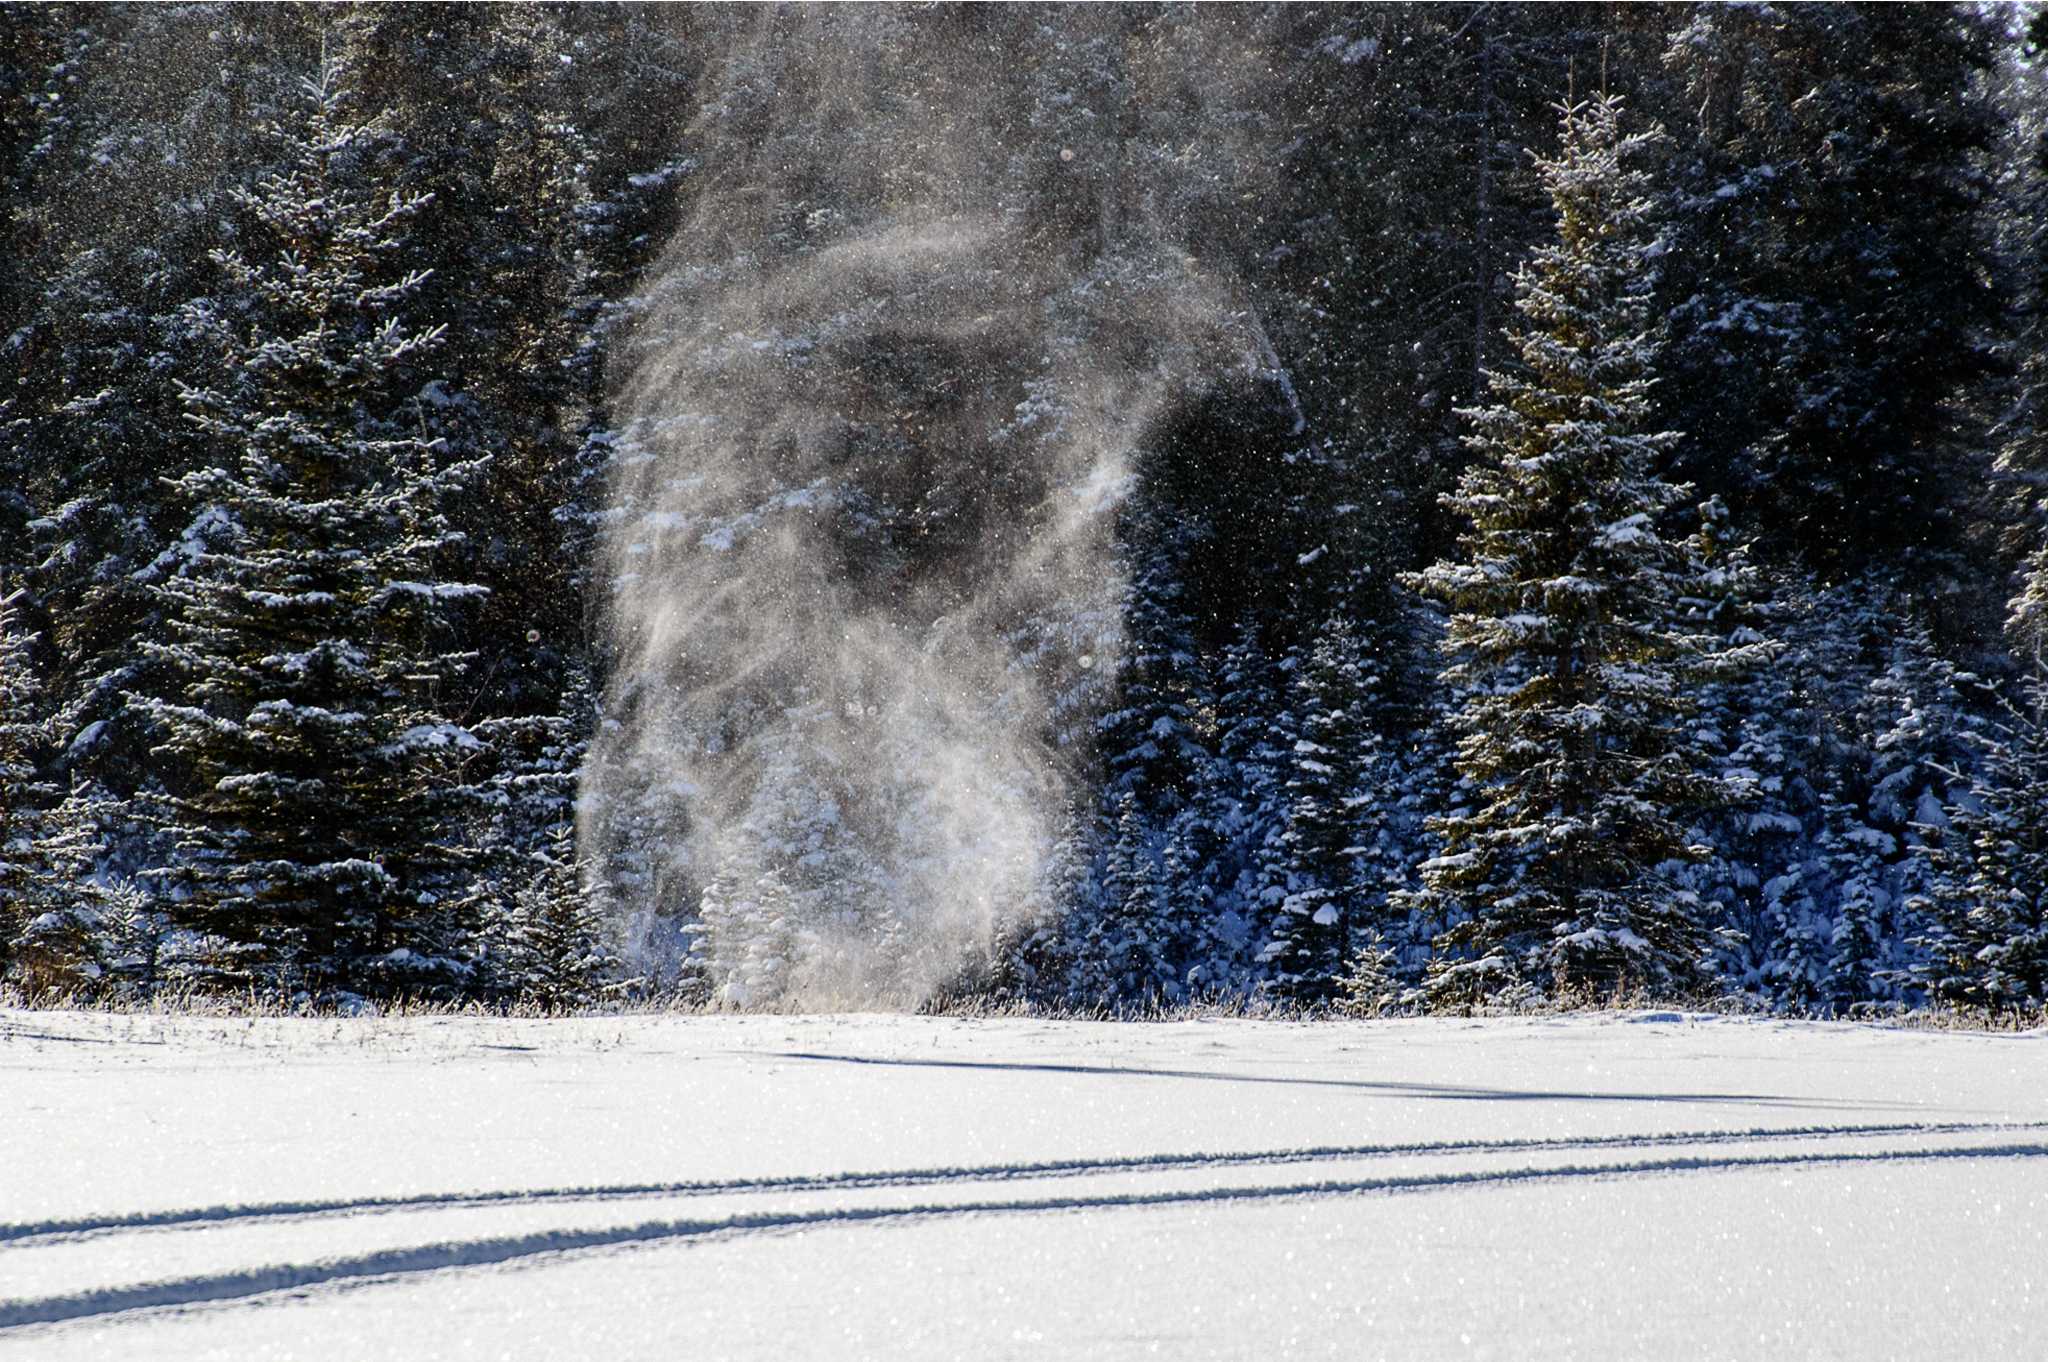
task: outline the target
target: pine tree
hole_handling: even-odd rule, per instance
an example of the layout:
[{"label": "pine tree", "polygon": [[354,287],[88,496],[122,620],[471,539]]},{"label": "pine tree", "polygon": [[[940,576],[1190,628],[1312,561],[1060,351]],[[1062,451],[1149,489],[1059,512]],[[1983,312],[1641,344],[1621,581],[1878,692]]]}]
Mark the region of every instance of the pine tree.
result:
[{"label": "pine tree", "polygon": [[[43,6],[63,38],[45,74],[30,190],[9,202],[21,233],[20,269],[32,275],[36,294],[29,314],[0,327],[22,372],[0,386],[0,484],[15,484],[33,502],[34,589],[43,612],[55,740],[71,777],[93,779],[119,799],[151,784],[147,716],[124,702],[128,691],[162,691],[141,643],[162,633],[161,603],[149,583],[181,566],[179,533],[187,520],[167,484],[205,458],[205,438],[182,415],[179,384],[204,385],[223,357],[218,332],[236,301],[219,297],[208,253],[233,227],[232,191],[250,185],[268,164],[268,127],[301,70],[310,27],[293,7]],[[148,839],[140,808],[121,841]],[[19,484],[5,475],[10,453],[26,464]]]},{"label": "pine tree", "polygon": [[909,972],[914,962],[892,957],[878,945],[896,925],[893,887],[873,852],[885,840],[880,830],[853,827],[861,792],[854,768],[829,740],[839,716],[821,704],[792,707],[790,730],[756,741],[758,763],[736,816],[709,850],[692,953],[719,998],[739,1008],[770,1008],[795,1001],[846,1003],[891,995],[891,973]]},{"label": "pine tree", "polygon": [[595,705],[587,673],[576,667],[555,715],[510,717],[480,721],[472,729],[490,750],[492,772],[476,782],[483,818],[473,837],[481,863],[476,888],[485,957],[480,986],[497,995],[531,999],[553,1009],[591,1001],[601,983],[619,971],[621,945],[605,899],[589,890],[586,864],[576,851],[576,788],[586,754]]},{"label": "pine tree", "polygon": [[[1180,615],[1180,575],[1171,548],[1140,542],[1125,605],[1126,642],[1121,661],[1116,705],[1097,722],[1097,747],[1108,769],[1111,792],[1136,794],[1141,809],[1170,813],[1184,804],[1193,775],[1206,756],[1196,733],[1192,710],[1203,701],[1195,646]],[[1144,539],[1173,538],[1154,523],[1138,531]]]},{"label": "pine tree", "polygon": [[[1454,716],[1462,709],[1464,696],[1449,687],[1437,686],[1405,714],[1392,767],[1393,807],[1390,829],[1395,835],[1395,853],[1387,859],[1387,894],[1382,923],[1376,933],[1379,943],[1395,953],[1394,973],[1409,989],[1422,983],[1438,936],[1457,924],[1456,917],[1464,911],[1460,904],[1419,894],[1422,868],[1444,849],[1437,816],[1467,809],[1473,786],[1456,771],[1454,753]],[[1424,626],[1417,639],[1433,646],[1442,639],[1439,622],[1418,611]]]},{"label": "pine tree", "polygon": [[1981,756],[1967,796],[1950,802],[1928,855],[1937,872],[1910,904],[1927,915],[1929,928],[1916,942],[1927,954],[1914,971],[1933,997],[1943,1002],[2023,1012],[2048,1006],[2048,271],[2048,229],[2039,211],[2048,201],[2048,106],[2037,62],[2048,50],[2048,12],[2036,12],[2027,32],[2029,88],[2034,96],[2031,157],[2021,176],[2018,254],[2025,276],[2020,290],[2018,399],[2006,420],[1996,463],[2011,511],[2007,546],[2020,562],[2019,581],[2007,604],[2006,631],[2021,666],[2020,701],[2004,700],[2003,723],[1967,734]]},{"label": "pine tree", "polygon": [[36,914],[21,942],[32,971],[45,986],[88,987],[104,993],[150,990],[163,980],[171,965],[164,951],[172,929],[162,905],[115,863],[130,814],[126,803],[92,781],[80,781],[66,799],[49,812],[33,853],[43,881],[34,899]]},{"label": "pine tree", "polygon": [[1887,832],[1864,823],[1853,807],[1834,799],[1825,806],[1825,820],[1816,849],[1834,884],[1833,926],[1826,939],[1827,956],[1820,1001],[1831,1011],[1842,1012],[1872,997],[1879,975],[1889,964],[1885,957],[1891,934],[1894,903],[1887,869],[1900,850],[1898,841]]},{"label": "pine tree", "polygon": [[[1076,924],[1085,916],[1084,901],[1090,897],[1090,825],[1092,821],[1078,802],[1069,804],[1060,817],[1038,875],[1030,903],[1014,929],[1014,937],[998,961],[994,973],[997,980],[1013,980],[1017,996],[1065,1003],[1073,998],[1076,973]],[[998,987],[990,987],[994,996],[1003,996]]]},{"label": "pine tree", "polygon": [[1685,615],[1724,646],[1759,649],[1755,664],[1736,676],[1698,686],[1692,724],[1693,742],[1730,795],[1729,806],[1706,817],[1700,825],[1709,854],[1680,871],[1680,882],[1699,895],[1720,939],[1715,971],[1722,986],[1757,994],[1763,987],[1755,948],[1770,908],[1762,891],[1769,880],[1779,892],[1796,882],[1778,877],[1789,847],[1798,846],[1804,830],[1794,796],[1799,786],[1798,715],[1781,646],[1767,646],[1783,609],[1763,575],[1749,562],[1748,546],[1736,540],[1726,505],[1717,497],[1701,505],[1702,529],[1696,541],[1705,570],[1700,593],[1685,601]]},{"label": "pine tree", "polygon": [[1383,687],[1348,620],[1331,620],[1296,678],[1297,730],[1288,782],[1289,814],[1284,835],[1291,889],[1271,918],[1261,960],[1269,966],[1271,987],[1283,995],[1305,1001],[1325,1001],[1333,994],[1354,953],[1354,938],[1382,925],[1391,850],[1386,807],[1388,766],[1373,727]]},{"label": "pine tree", "polygon": [[701,890],[693,955],[711,982],[711,998],[716,1003],[738,1009],[771,1009],[790,995],[798,940],[788,891],[777,872],[770,870],[748,880],[728,870],[717,875]]},{"label": "pine tree", "polygon": [[1880,759],[1876,748],[1888,724],[1871,700],[1887,665],[1885,637],[1907,606],[1879,582],[1864,578],[1823,590],[1807,577],[1778,579],[1758,625],[1779,644],[1774,654],[1734,682],[1710,688],[1732,707],[1737,746],[1721,764],[1723,778],[1748,788],[1746,798],[1707,825],[1717,853],[1703,868],[1721,875],[1706,891],[1724,906],[1723,924],[1744,939],[1729,955],[1729,982],[1776,1007],[1801,1012],[1832,1010],[1868,999],[1894,941],[1871,953],[1898,908],[1897,863],[1909,828],[1887,801],[1871,798],[1882,771],[1903,770],[1904,749]]},{"label": "pine tree", "polygon": [[[1835,582],[1877,567],[1925,592],[1956,593],[1968,498],[1982,476],[1980,440],[1959,401],[1986,370],[2000,310],[2000,272],[1987,260],[1981,213],[1988,185],[1984,162],[1996,121],[1983,81],[1992,54],[1990,10],[1944,4],[1693,5],[1664,58],[1683,91],[1674,112],[1697,121],[1674,168],[1674,248],[1665,259],[1672,337],[1665,366],[1673,381],[1665,409],[1689,433],[1681,465],[1749,513],[1776,554],[1804,561]],[[1976,612],[1948,609],[1952,626]]]},{"label": "pine tree", "polygon": [[465,572],[489,590],[463,623],[465,643],[483,660],[443,697],[485,716],[546,717],[575,669],[585,665],[584,606],[576,584],[586,565],[578,486],[583,402],[573,372],[583,340],[579,295],[588,266],[578,254],[592,150],[576,127],[575,61],[563,11],[532,5],[365,4],[336,11],[329,46],[341,81],[390,138],[385,183],[420,202],[409,233],[408,259],[423,275],[412,307],[447,328],[433,358],[445,420],[440,432],[454,455],[488,450],[489,464],[444,510],[471,545]]},{"label": "pine tree", "polygon": [[1288,811],[1287,770],[1294,741],[1295,714],[1285,700],[1293,657],[1276,662],[1264,648],[1255,623],[1245,620],[1219,660],[1216,759],[1207,774],[1200,797],[1208,821],[1221,833],[1221,852],[1211,873],[1218,887],[1212,938],[1221,949],[1219,972],[1250,982],[1259,970],[1255,957],[1266,945],[1265,929],[1289,892],[1285,839]]},{"label": "pine tree", "polygon": [[1691,854],[1688,820],[1719,797],[1720,784],[1697,769],[1685,723],[1688,677],[1705,663],[1705,640],[1674,625],[1678,599],[1694,590],[1702,569],[1692,546],[1666,538],[1659,526],[1687,494],[1658,473],[1675,437],[1643,431],[1652,381],[1651,262],[1656,249],[1650,180],[1631,163],[1658,134],[1622,132],[1618,101],[1606,96],[1564,110],[1562,152],[1538,165],[1558,213],[1559,243],[1538,250],[1519,278],[1521,370],[1492,376],[1495,404],[1471,411],[1473,463],[1447,504],[1470,519],[1461,561],[1440,562],[1415,577],[1416,586],[1450,603],[1447,682],[1473,687],[1459,715],[1459,769],[1475,786],[1475,807],[1437,820],[1446,848],[1424,867],[1424,900],[1458,900],[1473,916],[1445,934],[1430,986],[1439,999],[1471,998],[1517,978],[1535,986],[1683,988],[1701,977],[1709,940],[1696,900],[1659,868]]},{"label": "pine tree", "polygon": [[1215,991],[1225,976],[1220,963],[1228,948],[1217,936],[1216,887],[1211,872],[1222,847],[1222,837],[1207,817],[1202,796],[1209,761],[1192,777],[1189,803],[1168,823],[1159,869],[1167,957],[1175,976],[1168,993],[1178,998],[1196,997]]},{"label": "pine tree", "polygon": [[2017,398],[2003,421],[1994,471],[2004,487],[2012,524],[2007,547],[2020,564],[2017,586],[2007,604],[2007,632],[2025,654],[2048,650],[2048,79],[2041,74],[2041,63],[2048,58],[2048,10],[2036,11],[2029,30],[2026,90],[2034,94],[2034,139],[2014,197],[2017,236],[2014,251],[2022,278],[2016,327],[2019,365]]},{"label": "pine tree", "polygon": [[1408,993],[1400,969],[1400,952],[1381,931],[1373,931],[1366,934],[1354,951],[1336,985],[1336,1004],[1343,1013],[1354,1016],[1379,1016],[1402,1004]]},{"label": "pine tree", "polygon": [[[1819,995],[1827,961],[1823,944],[1831,930],[1814,892],[1824,881],[1808,829],[1822,803],[1813,786],[1824,777],[1817,767],[1822,742],[1801,682],[1804,656],[1789,648],[1762,659],[1741,678],[1702,688],[1699,727],[1720,779],[1742,796],[1704,824],[1712,854],[1686,873],[1686,882],[1700,894],[1724,935],[1719,971],[1724,986],[1768,1002],[1789,994],[1792,1007],[1808,1008]],[[1771,601],[1753,627],[1745,623],[1727,637],[1734,643],[1754,642],[1778,626],[1781,602]]]},{"label": "pine tree", "polygon": [[0,580],[0,978],[7,972],[15,943],[34,914],[30,907],[38,898],[36,840],[43,831],[43,811],[54,790],[40,775],[47,742],[47,721],[30,650],[33,639],[20,622],[21,593]]},{"label": "pine tree", "polygon": [[1126,792],[1117,798],[1114,831],[1102,875],[1102,905],[1083,945],[1082,994],[1095,1003],[1150,1005],[1177,992],[1168,957],[1160,870],[1135,793]]},{"label": "pine tree", "polygon": [[389,142],[375,126],[350,121],[346,96],[324,67],[295,120],[279,130],[282,169],[242,197],[250,253],[216,252],[224,286],[237,301],[223,383],[185,391],[187,413],[223,462],[178,481],[196,513],[188,574],[159,583],[173,638],[149,650],[183,679],[175,699],[141,698],[167,734],[161,750],[181,768],[175,800],[180,917],[223,943],[215,964],[222,978],[280,987],[396,993],[455,990],[465,982],[472,925],[459,920],[469,858],[463,835],[471,802],[459,768],[482,744],[438,708],[436,690],[467,662],[443,646],[449,612],[480,589],[442,577],[439,565],[456,543],[439,507],[475,464],[449,461],[433,430],[439,413],[419,363],[440,337],[408,311],[423,277],[408,267],[406,229],[421,200],[378,189]]},{"label": "pine tree", "polygon": [[1870,680],[1856,714],[1859,746],[1867,751],[1867,795],[1860,815],[1831,807],[1821,846],[1837,873],[1838,897],[1829,986],[1835,1008],[1848,1009],[1871,1003],[1902,1006],[1908,1001],[1899,987],[1914,975],[1909,942],[1918,928],[1904,907],[1906,898],[1940,893],[1931,880],[1939,872],[1925,850],[1948,833],[1947,809],[1965,789],[1979,760],[1978,717],[1966,707],[1964,691],[1979,686],[1976,677],[1955,667],[1938,652],[1930,628],[1913,618],[1900,625],[1894,616],[1881,669]]},{"label": "pine tree", "polygon": [[1947,811],[1954,832],[1932,853],[1947,875],[1937,881],[1931,894],[1915,903],[1931,920],[1930,929],[1917,942],[1928,954],[1915,973],[1932,996],[1944,1002],[2001,1011],[2032,1012],[2048,1004],[2048,674],[2038,667],[2024,680],[2022,704],[2009,704],[2000,729],[1982,737],[1983,765],[1967,800],[1960,800]]},{"label": "pine tree", "polygon": [[500,994],[551,1009],[571,1008],[594,1002],[622,968],[616,928],[585,891],[581,866],[575,852],[573,822],[559,823],[542,851],[528,851],[518,860],[524,877],[504,893],[487,912],[482,932],[492,985]]}]

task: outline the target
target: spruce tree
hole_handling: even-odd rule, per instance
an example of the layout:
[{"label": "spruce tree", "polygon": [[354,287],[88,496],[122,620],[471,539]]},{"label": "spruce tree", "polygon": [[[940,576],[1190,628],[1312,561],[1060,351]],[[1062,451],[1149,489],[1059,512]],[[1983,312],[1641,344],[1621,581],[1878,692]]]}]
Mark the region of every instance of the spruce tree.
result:
[{"label": "spruce tree", "polygon": [[789,890],[774,869],[753,876],[729,868],[720,871],[701,889],[692,954],[709,981],[711,1001],[740,1010],[773,1008],[789,997],[798,942]]},{"label": "spruce tree", "polygon": [[1218,702],[1217,768],[1211,782],[1215,822],[1228,831],[1225,901],[1231,936],[1243,939],[1239,951],[1242,964],[1251,965],[1264,945],[1262,929],[1284,900],[1289,889],[1285,839],[1287,823],[1287,768],[1295,737],[1295,715],[1286,701],[1287,682],[1299,658],[1273,659],[1264,647],[1255,624],[1246,620],[1221,660]]},{"label": "spruce tree", "polygon": [[454,542],[439,505],[475,465],[450,460],[434,430],[441,413],[420,362],[440,338],[409,309],[423,276],[408,264],[406,230],[422,201],[381,189],[390,143],[376,126],[350,121],[346,96],[324,67],[295,118],[278,130],[280,170],[241,197],[247,252],[216,252],[224,292],[233,302],[221,383],[184,392],[187,413],[220,461],[177,482],[195,512],[188,571],[157,586],[171,621],[170,640],[149,650],[183,680],[174,699],[142,699],[166,733],[160,752],[176,760],[175,828],[180,917],[222,944],[214,966],[224,980],[279,987],[400,993],[454,991],[466,981],[471,924],[463,922],[468,798],[459,768],[482,744],[436,704],[439,687],[466,664],[442,645],[450,610],[479,591],[440,572]]},{"label": "spruce tree", "polygon": [[1219,935],[1214,870],[1225,843],[1221,831],[1210,819],[1207,786],[1215,761],[1211,757],[1195,772],[1188,804],[1169,823],[1160,862],[1160,891],[1164,900],[1163,927],[1175,977],[1170,991],[1179,997],[1197,997],[1215,990],[1226,978],[1227,941]]},{"label": "spruce tree", "polygon": [[433,364],[445,381],[450,448],[490,451],[489,465],[445,510],[473,547],[466,572],[489,589],[465,622],[464,640],[483,660],[447,697],[484,716],[548,716],[585,652],[583,604],[577,585],[586,533],[576,509],[581,408],[573,373],[581,342],[577,294],[588,266],[576,249],[589,194],[584,179],[594,153],[580,133],[567,13],[540,6],[367,3],[336,11],[330,47],[342,80],[390,135],[389,186],[420,199],[407,254],[422,277],[414,312],[447,327]]},{"label": "spruce tree", "polygon": [[708,855],[691,953],[722,1001],[750,1009],[787,1005],[795,997],[842,1002],[888,994],[892,980],[883,976],[907,963],[863,946],[887,937],[896,919],[889,876],[871,852],[882,832],[864,838],[854,824],[860,793],[852,766],[833,751],[829,736],[839,717],[823,705],[792,708],[793,731],[758,743],[759,765],[732,821]]},{"label": "spruce tree", "polygon": [[1126,641],[1118,677],[1116,706],[1097,721],[1097,749],[1107,766],[1111,795],[1134,794],[1142,811],[1174,812],[1184,804],[1192,778],[1207,754],[1194,730],[1193,710],[1203,699],[1195,648],[1182,615],[1180,559],[1185,551],[1173,534],[1158,525],[1156,512],[1135,515],[1139,538],[1124,610]]},{"label": "spruce tree", "polygon": [[621,966],[616,930],[585,891],[581,865],[575,851],[573,823],[559,822],[542,849],[528,850],[516,862],[524,873],[519,883],[506,885],[487,912],[483,930],[491,985],[505,996],[553,1010],[580,1006],[596,1000],[606,984],[617,979]]},{"label": "spruce tree", "polygon": [[7,973],[15,942],[34,915],[30,907],[37,897],[37,860],[33,845],[43,830],[42,810],[52,795],[52,788],[40,777],[47,739],[47,725],[30,651],[33,640],[20,619],[23,592],[12,591],[0,580],[0,977]]},{"label": "spruce tree", "polygon": [[115,864],[129,817],[128,805],[94,782],[82,780],[48,815],[33,851],[41,882],[33,899],[37,913],[21,944],[31,970],[45,985],[88,987],[104,993],[147,991],[163,980],[172,963],[165,957],[170,925],[162,904]]},{"label": "spruce tree", "polygon": [[1029,902],[1008,943],[998,943],[1005,951],[996,964],[988,989],[992,996],[1002,996],[1002,982],[1013,982],[1017,995],[1063,1002],[1072,998],[1076,971],[1074,923],[1081,917],[1083,901],[1089,897],[1089,847],[1091,818],[1078,802],[1070,802],[1054,829]]},{"label": "spruce tree", "polygon": [[1089,1001],[1111,1005],[1126,1003],[1150,1005],[1175,994],[1173,973],[1167,959],[1161,875],[1135,793],[1126,792],[1117,798],[1114,830],[1102,876],[1102,905],[1083,946],[1082,993]]},{"label": "spruce tree", "polygon": [[1947,810],[1952,832],[1932,853],[1945,874],[1916,905],[1931,921],[1918,943],[1928,955],[1915,974],[1933,997],[1946,1003],[2025,1013],[2048,1006],[2048,674],[2038,667],[2024,680],[2021,703],[2008,705],[2000,731],[1982,736],[1983,764],[1969,796]]},{"label": "spruce tree", "polygon": [[2021,86],[2035,96],[2033,142],[2017,180],[2012,216],[2016,218],[2014,254],[2022,277],[2016,323],[2019,366],[2017,397],[2002,425],[1994,473],[2004,486],[2011,524],[2006,545],[2020,565],[2016,587],[2007,604],[2007,633],[2025,655],[2048,650],[2048,80],[2039,73],[2048,57],[2048,9],[2035,12],[2027,43],[2031,80]]},{"label": "spruce tree", "polygon": [[1384,687],[1349,622],[1331,620],[1296,677],[1297,736],[1288,781],[1289,811],[1284,839],[1291,889],[1268,922],[1268,940],[1261,954],[1274,991],[1305,1002],[1330,999],[1354,952],[1355,938],[1378,926],[1388,891],[1390,843],[1388,769],[1374,725]]},{"label": "spruce tree", "polygon": [[590,1001],[603,978],[618,971],[620,946],[604,900],[587,889],[585,863],[576,850],[576,792],[596,706],[586,671],[574,668],[557,714],[478,721],[473,731],[490,749],[491,773],[476,782],[482,816],[473,838],[482,862],[474,891],[479,898],[484,952],[482,988],[501,996],[523,998],[554,1008]]},{"label": "spruce tree", "polygon": [[[140,646],[162,632],[161,604],[149,583],[181,566],[179,534],[188,518],[165,482],[206,462],[205,437],[182,416],[180,384],[204,385],[225,357],[218,330],[238,301],[220,296],[208,252],[234,230],[232,191],[252,184],[268,165],[274,141],[266,132],[305,67],[309,12],[281,5],[199,11],[180,6],[42,6],[63,39],[44,75],[29,182],[8,204],[21,237],[18,267],[34,281],[30,311],[0,328],[21,370],[0,383],[0,504],[18,487],[34,505],[34,589],[41,610],[54,736],[70,777],[94,779],[117,799],[149,785],[154,775],[146,716],[125,702],[129,691],[162,692],[163,682]],[[119,839],[130,846],[146,840],[139,806]],[[11,455],[24,465],[19,483],[5,474]]]},{"label": "spruce tree", "polygon": [[[1872,567],[1909,582],[1922,594],[1956,592],[1970,495],[1982,475],[1983,442],[1961,401],[1990,365],[2004,278],[1985,253],[1986,158],[1998,118],[1985,95],[1994,21],[1984,6],[1933,4],[1692,5],[1664,58],[1680,89],[1673,113],[1693,125],[1673,168],[1675,220],[1662,286],[1671,326],[1665,411],[1687,432],[1681,466],[1749,512],[1773,552],[1808,563],[1835,582]],[[1965,624],[1965,612],[1950,607],[1947,624]]]},{"label": "spruce tree", "polygon": [[1705,639],[1673,623],[1702,573],[1696,549],[1661,528],[1689,491],[1659,475],[1675,436],[1647,430],[1655,346],[1650,306],[1655,241],[1651,182],[1632,162],[1659,134],[1622,131],[1619,101],[1607,96],[1564,109],[1561,153],[1537,163],[1558,215],[1558,243],[1539,249],[1518,277],[1520,367],[1490,376],[1494,403],[1469,412],[1473,463],[1446,504],[1470,520],[1459,560],[1438,562],[1413,581],[1450,604],[1447,682],[1472,688],[1458,715],[1458,768],[1474,786],[1472,808],[1437,819],[1445,849],[1424,866],[1423,903],[1452,902],[1471,916],[1443,935],[1430,989],[1444,1002],[1484,994],[1515,980],[1538,986],[1682,988],[1700,979],[1710,939],[1695,898],[1661,869],[1692,854],[1687,823],[1720,796],[1720,784],[1698,768],[1686,722],[1689,682],[1707,660]]}]

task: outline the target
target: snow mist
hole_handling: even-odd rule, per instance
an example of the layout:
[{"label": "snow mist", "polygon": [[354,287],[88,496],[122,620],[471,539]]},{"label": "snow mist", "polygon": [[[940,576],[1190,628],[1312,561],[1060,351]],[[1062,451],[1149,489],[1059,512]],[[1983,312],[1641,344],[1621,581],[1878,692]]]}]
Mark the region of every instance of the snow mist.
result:
[{"label": "snow mist", "polygon": [[1234,98],[1252,46],[1234,24],[1173,25],[1117,13],[797,8],[735,13],[702,88],[685,217],[650,278],[622,391],[607,561],[615,668],[584,789],[585,844],[629,919],[639,967],[659,975],[700,968],[719,1001],[737,1007],[911,1006],[977,970],[1048,902],[1043,868],[1085,761],[1090,719],[1116,672],[1123,585],[1114,534],[1136,448],[1165,412],[1225,375],[1264,368],[1271,357],[1232,280],[1198,256],[1190,215],[1245,188],[1215,167],[1257,164],[1226,133],[1200,154],[1147,141],[1147,108],[1171,106],[1184,134],[1189,104]]}]

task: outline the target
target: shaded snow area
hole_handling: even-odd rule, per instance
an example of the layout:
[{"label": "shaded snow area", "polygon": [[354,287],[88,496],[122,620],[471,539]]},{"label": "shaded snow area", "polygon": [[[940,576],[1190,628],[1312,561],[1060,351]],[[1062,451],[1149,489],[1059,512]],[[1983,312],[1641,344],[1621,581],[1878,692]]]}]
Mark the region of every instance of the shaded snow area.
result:
[{"label": "shaded snow area", "polygon": [[866,1017],[677,1017],[547,1022],[417,1019],[223,1021],[0,1012],[0,1358],[881,1358],[2037,1358],[2048,1331],[2048,1034],[1990,1036],[1638,1013],[1588,1019],[1132,1025]]}]

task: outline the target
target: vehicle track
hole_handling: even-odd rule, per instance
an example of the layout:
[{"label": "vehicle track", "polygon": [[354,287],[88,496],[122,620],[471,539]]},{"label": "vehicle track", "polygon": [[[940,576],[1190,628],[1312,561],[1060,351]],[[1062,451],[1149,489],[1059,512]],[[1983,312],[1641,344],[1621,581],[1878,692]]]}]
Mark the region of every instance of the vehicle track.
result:
[{"label": "vehicle track", "polygon": [[[301,1261],[277,1262],[0,1301],[0,1343],[50,1327],[127,1315],[140,1320],[164,1311],[246,1304],[282,1292],[355,1289],[457,1270],[532,1265],[561,1255],[873,1223],[1457,1191],[1574,1179],[1693,1175],[1853,1164],[2048,1158],[2048,1140],[1746,1153],[1726,1147],[1741,1143],[2000,1134],[2042,1130],[2046,1124],[1951,1123],[1936,1125],[1822,1127],[1512,1141],[1476,1141],[1277,1151],[1246,1155],[1168,1156],[791,1179],[675,1184],[660,1194],[637,1188],[632,1194],[681,1196],[760,1191],[843,1193],[878,1188],[1009,1181],[1013,1178],[1235,1169],[1342,1158],[1677,1148],[1687,1144],[1725,1151],[1541,1166],[1523,1165],[1264,1184],[1075,1192],[1037,1197],[983,1197],[876,1205],[800,1204],[767,1212],[668,1218],[598,1227],[559,1227],[535,1232],[451,1238]],[[424,1210],[569,1198],[616,1199],[617,1189],[562,1189],[548,1192],[496,1194],[487,1204],[476,1196],[322,1204],[329,1211]],[[154,1229],[167,1221],[132,1220],[97,1228]],[[229,1225],[234,1219],[218,1214],[186,1225]],[[202,1208],[286,1215],[277,1205],[268,1208]],[[34,1251],[27,1236],[17,1235],[9,1253]]]},{"label": "vehicle track", "polygon": [[0,1251],[129,1232],[189,1229],[256,1220],[293,1220],[445,1208],[920,1186],[951,1183],[1017,1181],[1094,1175],[1271,1166],[1384,1158],[1736,1144],[1800,1140],[2048,1131],[2047,1122],[1969,1122],[1820,1125],[1597,1136],[1576,1136],[1314,1146],[1251,1152],[1201,1152],[717,1180],[693,1180],[496,1191],[463,1191],[414,1195],[233,1204],[0,1224]]}]

